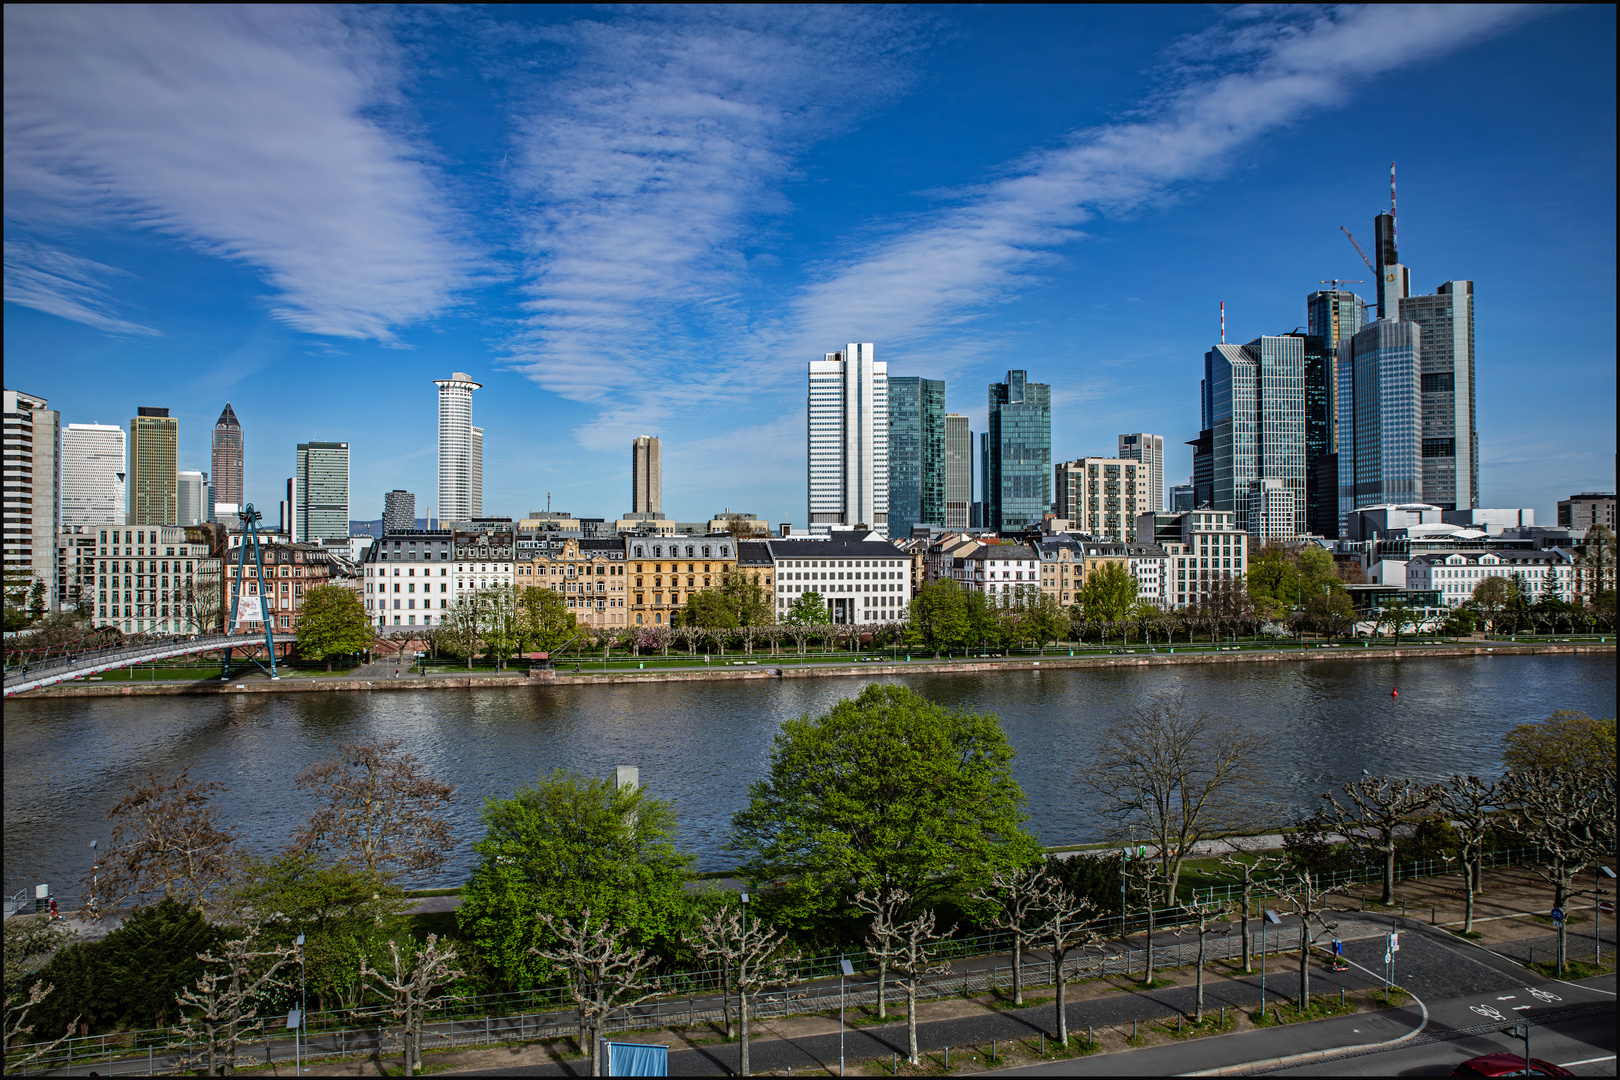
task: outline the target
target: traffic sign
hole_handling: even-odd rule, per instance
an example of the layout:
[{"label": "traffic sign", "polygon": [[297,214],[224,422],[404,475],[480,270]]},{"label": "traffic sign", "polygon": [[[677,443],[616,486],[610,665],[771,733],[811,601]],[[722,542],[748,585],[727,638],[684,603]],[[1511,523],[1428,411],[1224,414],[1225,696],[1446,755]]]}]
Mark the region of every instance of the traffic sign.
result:
[{"label": "traffic sign", "polygon": [[1550,912],[1550,917],[1554,923],[1562,923],[1565,918],[1565,912],[1560,908],[1554,907]]},{"label": "traffic sign", "polygon": [[1399,937],[1398,933],[1392,933],[1390,936],[1390,949],[1391,953],[1400,951]]}]

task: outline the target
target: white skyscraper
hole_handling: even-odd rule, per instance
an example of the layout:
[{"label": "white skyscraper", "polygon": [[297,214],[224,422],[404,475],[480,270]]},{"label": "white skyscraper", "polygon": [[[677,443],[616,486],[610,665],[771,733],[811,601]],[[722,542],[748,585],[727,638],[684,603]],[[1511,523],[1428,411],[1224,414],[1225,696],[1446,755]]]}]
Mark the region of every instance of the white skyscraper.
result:
[{"label": "white skyscraper", "polygon": [[469,472],[469,493],[471,517],[478,518],[483,516],[483,442],[484,428],[472,425],[469,430],[471,450]]},{"label": "white skyscraper", "polygon": [[61,520],[63,525],[120,525],[124,523],[126,502],[126,434],[121,426],[91,424],[70,424],[63,427],[61,443]]},{"label": "white skyscraper", "polygon": [[888,512],[888,393],[886,364],[875,361],[872,343],[854,344],[809,365],[808,440],[808,523],[811,533],[825,534],[836,528],[848,529],[860,525],[886,532]]},{"label": "white skyscraper", "polygon": [[[481,483],[482,430],[475,447],[471,417],[471,396],[481,386],[464,373],[456,372],[449,379],[434,381],[439,388],[438,442],[439,479],[438,484],[438,508],[441,521],[467,521],[482,514]],[[474,508],[474,476],[478,479],[477,514]],[[477,461],[476,475],[474,470],[475,448]]]},{"label": "white skyscraper", "polygon": [[45,610],[55,610],[57,599],[57,536],[59,529],[59,465],[60,423],[59,412],[48,409],[48,399],[9,389],[4,389],[4,563],[8,590],[14,580],[31,579],[43,584]]},{"label": "white skyscraper", "polygon": [[1148,466],[1150,491],[1149,497],[1152,509],[1158,511],[1165,509],[1165,497],[1163,447],[1163,436],[1144,433],[1123,434],[1118,437],[1118,458],[1138,461]]},{"label": "white skyscraper", "polygon": [[190,470],[178,470],[176,479],[177,499],[177,522],[179,526],[195,525],[209,520],[208,486],[205,472]]}]

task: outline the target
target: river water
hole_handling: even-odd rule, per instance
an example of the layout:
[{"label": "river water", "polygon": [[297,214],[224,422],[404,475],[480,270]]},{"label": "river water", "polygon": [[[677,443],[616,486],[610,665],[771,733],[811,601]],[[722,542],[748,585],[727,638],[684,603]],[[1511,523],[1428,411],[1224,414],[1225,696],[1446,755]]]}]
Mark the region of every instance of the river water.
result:
[{"label": "river water", "polygon": [[1496,775],[1501,735],[1511,727],[1564,708],[1615,716],[1616,670],[1612,656],[1515,656],[1196,665],[1148,670],[1076,669],[865,679],[859,677],[414,691],[14,700],[6,702],[4,732],[4,886],[6,894],[47,881],[56,894],[74,893],[89,867],[89,841],[108,836],[107,813],[136,779],[188,769],[192,778],[226,783],[218,805],[251,850],[275,850],[312,806],[293,780],[303,768],[331,754],[337,744],[370,735],[394,738],[457,790],[452,815],[458,846],[446,872],[417,886],[451,886],[467,879],[482,803],[559,766],[607,777],[615,765],[636,765],[649,791],[674,802],[683,846],[705,870],[733,865],[723,848],[730,819],[766,770],[772,738],[784,719],[820,711],[872,681],[898,681],[952,708],[996,712],[1017,752],[1013,770],[1029,798],[1032,829],[1048,844],[1105,840],[1106,825],[1073,786],[1076,773],[1113,720],[1144,695],[1179,690],[1211,713],[1252,725],[1266,743],[1272,806],[1256,807],[1257,828],[1290,820],[1330,786],[1368,771],[1429,779],[1459,771]]}]

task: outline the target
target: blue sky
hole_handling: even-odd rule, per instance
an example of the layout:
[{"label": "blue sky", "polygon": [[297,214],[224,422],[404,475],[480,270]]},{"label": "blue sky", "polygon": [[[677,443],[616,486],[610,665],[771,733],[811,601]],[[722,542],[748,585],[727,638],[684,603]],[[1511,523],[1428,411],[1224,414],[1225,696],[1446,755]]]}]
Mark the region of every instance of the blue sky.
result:
[{"label": "blue sky", "polygon": [[1615,489],[1615,10],[1613,6],[828,8],[90,8],[7,6],[6,15],[6,385],[48,397],[67,422],[127,423],[138,405],[166,405],[181,421],[181,467],[207,469],[210,427],[228,399],[246,429],[248,498],[273,510],[299,440],[351,442],[352,517],[380,517],[383,491],[401,486],[435,502],[435,379],[461,369],[482,382],[474,418],[486,428],[485,512],[518,515],[547,505],[595,517],[629,510],[630,439],[646,432],[663,438],[666,513],[690,521],[730,508],[805,524],[804,363],[849,341],[872,341],[892,373],[946,378],[949,407],[983,425],[987,385],[1015,366],[1053,385],[1055,456],[1112,452],[1119,432],[1156,431],[1172,444],[1167,481],[1184,481],[1197,425],[1197,379],[1225,300],[1230,340],[1293,330],[1320,278],[1370,278],[1338,226],[1368,242],[1392,159],[1399,165],[1401,254],[1421,292],[1453,277],[1475,280],[1483,504],[1552,510],[1571,491]]}]

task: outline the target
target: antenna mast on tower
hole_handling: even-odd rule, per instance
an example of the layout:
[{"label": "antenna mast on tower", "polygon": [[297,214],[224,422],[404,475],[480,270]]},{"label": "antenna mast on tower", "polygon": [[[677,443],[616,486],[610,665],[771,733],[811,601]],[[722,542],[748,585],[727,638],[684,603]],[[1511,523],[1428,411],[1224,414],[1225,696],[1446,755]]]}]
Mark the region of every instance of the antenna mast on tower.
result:
[{"label": "antenna mast on tower", "polygon": [[1224,301],[1220,302],[1220,325],[1221,343],[1224,345],[1226,341],[1225,316]]},{"label": "antenna mast on tower", "polygon": [[1392,161],[1390,171],[1390,199],[1391,233],[1392,246],[1395,246],[1396,236],[1396,176],[1395,163]]}]

